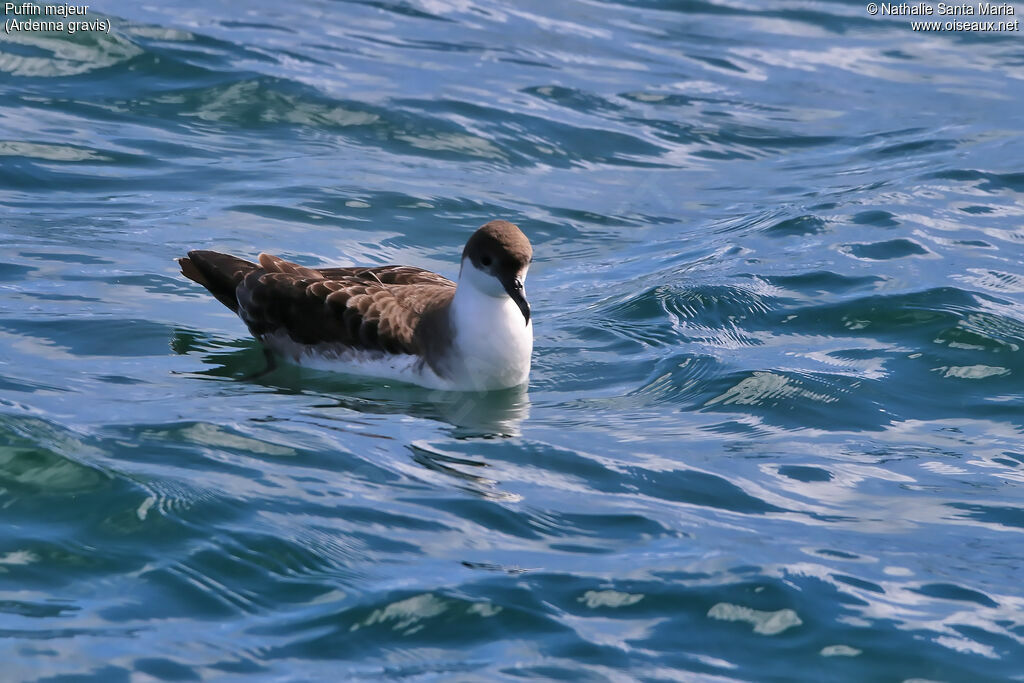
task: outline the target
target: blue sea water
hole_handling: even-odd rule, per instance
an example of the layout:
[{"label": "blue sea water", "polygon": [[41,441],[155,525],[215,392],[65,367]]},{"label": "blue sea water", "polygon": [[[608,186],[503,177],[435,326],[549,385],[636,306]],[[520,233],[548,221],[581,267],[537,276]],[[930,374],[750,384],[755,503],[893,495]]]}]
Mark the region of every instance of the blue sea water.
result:
[{"label": "blue sea water", "polygon": [[[16,31],[0,35],[0,671],[3,680],[451,679],[941,681],[1020,680],[1024,675],[1024,47],[1020,31],[912,31],[909,17],[871,16],[861,1],[634,0],[328,0],[136,3],[90,3],[86,19],[110,21],[110,31]],[[535,244],[529,283],[537,339],[529,391],[460,395],[285,366],[260,377],[264,357],[239,320],[179,272],[173,259],[196,247],[252,256],[264,250],[308,265],[411,263],[454,276],[467,234],[492,217],[516,221]]]}]

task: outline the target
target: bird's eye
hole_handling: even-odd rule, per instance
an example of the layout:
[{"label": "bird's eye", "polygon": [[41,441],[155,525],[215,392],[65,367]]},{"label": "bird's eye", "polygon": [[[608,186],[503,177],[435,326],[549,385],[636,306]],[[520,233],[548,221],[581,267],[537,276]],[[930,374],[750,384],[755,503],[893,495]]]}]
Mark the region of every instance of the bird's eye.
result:
[{"label": "bird's eye", "polygon": [[490,256],[489,255],[485,255],[481,257],[481,263],[484,267],[488,267],[492,265],[492,260]]}]

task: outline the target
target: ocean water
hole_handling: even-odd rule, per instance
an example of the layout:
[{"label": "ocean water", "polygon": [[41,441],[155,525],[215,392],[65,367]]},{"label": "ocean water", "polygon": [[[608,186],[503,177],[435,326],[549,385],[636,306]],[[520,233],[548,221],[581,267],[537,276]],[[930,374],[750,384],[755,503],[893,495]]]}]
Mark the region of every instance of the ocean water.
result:
[{"label": "ocean water", "polygon": [[[138,3],[115,0],[89,5],[85,19],[109,21],[110,30],[0,33],[0,678],[7,680],[544,680],[986,681],[1024,678],[1024,45],[1019,31],[912,31],[909,18],[868,14],[864,2],[705,0],[408,0]],[[196,247],[253,256],[264,250],[307,265],[411,263],[454,277],[465,237],[492,217],[516,221],[533,241],[536,259],[528,281],[537,337],[529,391],[460,395],[286,366],[261,376],[263,353],[232,314],[179,273],[173,259]]]}]

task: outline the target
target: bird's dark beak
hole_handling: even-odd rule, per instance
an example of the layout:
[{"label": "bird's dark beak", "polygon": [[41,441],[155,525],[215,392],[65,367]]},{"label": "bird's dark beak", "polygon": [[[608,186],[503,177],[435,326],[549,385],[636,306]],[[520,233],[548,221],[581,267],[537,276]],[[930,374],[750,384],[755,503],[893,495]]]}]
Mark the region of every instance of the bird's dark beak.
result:
[{"label": "bird's dark beak", "polygon": [[529,324],[531,316],[531,307],[525,296],[525,291],[523,283],[520,278],[515,278],[503,282],[505,290],[518,307],[524,316],[525,320],[525,324]]}]

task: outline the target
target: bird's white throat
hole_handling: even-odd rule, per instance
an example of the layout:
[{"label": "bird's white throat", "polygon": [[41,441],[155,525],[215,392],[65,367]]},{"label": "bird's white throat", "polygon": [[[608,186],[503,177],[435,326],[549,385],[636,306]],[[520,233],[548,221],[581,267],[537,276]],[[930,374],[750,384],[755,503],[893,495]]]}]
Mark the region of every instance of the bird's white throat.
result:
[{"label": "bird's white throat", "polygon": [[[533,343],[532,322],[527,323],[522,313],[495,276],[477,269],[469,259],[463,259],[457,288],[450,310],[452,330],[454,334],[452,359],[457,359],[450,367],[458,382],[482,390],[515,386],[527,381],[530,369]],[[525,279],[527,269],[523,269],[520,279]]]}]

